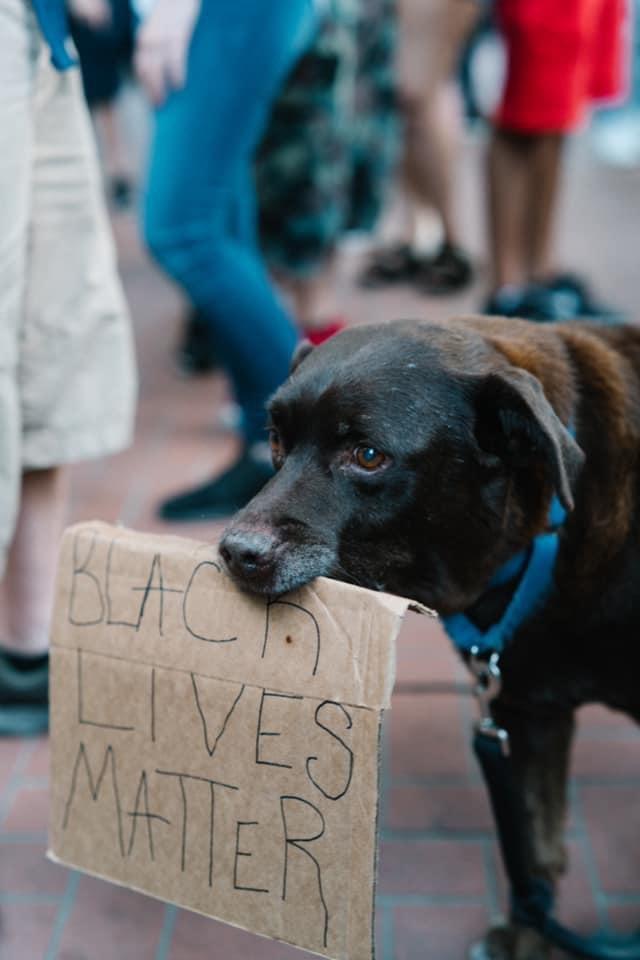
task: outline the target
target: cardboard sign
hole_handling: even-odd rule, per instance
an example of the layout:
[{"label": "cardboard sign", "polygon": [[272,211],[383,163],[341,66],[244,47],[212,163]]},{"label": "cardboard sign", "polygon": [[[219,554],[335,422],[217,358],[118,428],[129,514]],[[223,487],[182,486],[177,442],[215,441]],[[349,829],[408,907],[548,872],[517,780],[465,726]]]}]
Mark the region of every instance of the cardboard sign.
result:
[{"label": "cardboard sign", "polygon": [[143,535],[93,522],[68,529],[61,548],[51,659],[51,720],[52,786],[49,854],[52,859],[252,931],[339,960],[369,960],[373,955],[379,736],[382,711],[388,706],[394,678],[394,642],[409,601],[323,579],[285,597],[269,600],[241,594],[220,569],[215,546],[171,537]]}]

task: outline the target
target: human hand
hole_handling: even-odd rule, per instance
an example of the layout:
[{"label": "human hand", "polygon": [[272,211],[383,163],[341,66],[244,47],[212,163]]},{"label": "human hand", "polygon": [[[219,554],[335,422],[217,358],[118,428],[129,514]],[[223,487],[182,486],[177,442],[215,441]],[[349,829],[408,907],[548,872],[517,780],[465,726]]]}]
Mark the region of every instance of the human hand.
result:
[{"label": "human hand", "polygon": [[148,17],[138,31],[134,61],[137,75],[153,104],[159,107],[171,91],[182,88],[186,80],[188,52],[193,31],[200,9],[200,0],[157,0]]},{"label": "human hand", "polygon": [[112,16],[110,6],[107,0],[68,0],[68,8],[72,15],[89,26],[95,29],[99,29],[104,28],[110,25]]}]

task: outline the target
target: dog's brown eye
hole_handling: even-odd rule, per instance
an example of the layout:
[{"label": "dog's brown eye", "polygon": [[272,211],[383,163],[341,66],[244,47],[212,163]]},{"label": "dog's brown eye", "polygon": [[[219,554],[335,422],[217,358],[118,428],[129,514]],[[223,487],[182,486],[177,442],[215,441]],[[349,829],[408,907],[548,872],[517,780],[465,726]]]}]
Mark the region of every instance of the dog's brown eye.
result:
[{"label": "dog's brown eye", "polygon": [[365,470],[372,471],[377,469],[383,465],[387,460],[386,455],[374,447],[362,445],[356,448],[354,452],[354,461],[359,467]]},{"label": "dog's brown eye", "polygon": [[280,434],[275,428],[271,428],[269,432],[269,440],[273,465],[277,469],[281,466],[285,458],[284,446]]}]

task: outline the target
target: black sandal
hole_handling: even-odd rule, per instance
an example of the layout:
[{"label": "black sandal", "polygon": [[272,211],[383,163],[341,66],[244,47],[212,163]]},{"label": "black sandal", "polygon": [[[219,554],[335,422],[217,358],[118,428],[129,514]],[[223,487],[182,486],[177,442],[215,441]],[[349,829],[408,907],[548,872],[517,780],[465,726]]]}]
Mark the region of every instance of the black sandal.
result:
[{"label": "black sandal", "polygon": [[185,320],[182,333],[182,337],[176,352],[176,360],[179,370],[188,376],[209,373],[218,368],[220,364],[210,323],[197,309],[192,308]]},{"label": "black sandal", "polygon": [[424,261],[421,267],[414,277],[414,283],[424,293],[436,295],[443,295],[458,292],[469,286],[473,279],[473,270],[468,256],[459,248],[448,243],[444,243],[439,251],[434,257]]},{"label": "black sandal", "polygon": [[390,247],[382,248],[373,253],[368,263],[360,275],[358,282],[362,288],[376,288],[382,286],[408,282],[412,280],[424,262],[408,244],[400,244]]}]

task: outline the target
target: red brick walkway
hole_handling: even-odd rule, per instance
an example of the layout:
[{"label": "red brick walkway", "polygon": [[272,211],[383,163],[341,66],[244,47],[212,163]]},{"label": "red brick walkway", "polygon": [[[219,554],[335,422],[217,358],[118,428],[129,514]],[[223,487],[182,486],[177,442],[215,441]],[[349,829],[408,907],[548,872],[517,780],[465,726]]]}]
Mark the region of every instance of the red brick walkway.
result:
[{"label": "red brick walkway", "polygon": [[[485,795],[469,746],[469,728],[474,709],[466,677],[436,625],[411,615],[400,637],[398,681],[393,709],[387,719],[383,754],[382,843],[378,907],[378,947],[381,960],[462,960],[466,947],[503,903],[503,888]],[[45,862],[47,808],[48,744],[44,739],[33,742],[0,741],[0,959],[15,960],[282,960],[300,953]],[[152,512],[159,498],[204,476],[233,455],[233,440],[215,425],[214,414],[226,392],[220,380],[184,381],[175,373],[170,357],[179,311],[176,295],[159,279],[139,252],[131,218],[116,220],[124,277],[135,317],[142,382],[138,435],[134,449],[106,463],[79,467],[74,474],[73,520],[99,517],[141,528],[163,529]],[[582,711],[573,769],[569,833],[571,865],[561,893],[560,916],[585,929],[599,921],[626,930],[640,922],[640,733],[624,718],[595,707]],[[594,169],[579,152],[572,162],[562,246],[595,277],[601,291],[637,317],[637,245],[634,226],[640,222],[638,176]],[[459,303],[420,301],[403,292],[364,296],[351,290],[345,270],[344,296],[356,320],[471,309],[479,290]],[[480,250],[478,193],[472,190],[475,148],[470,148],[462,185],[461,204],[474,248]],[[215,539],[219,527],[188,527],[189,535]]]}]

